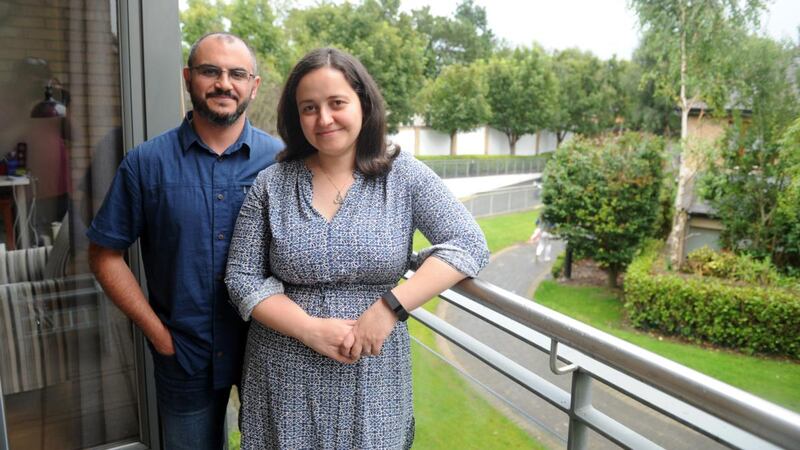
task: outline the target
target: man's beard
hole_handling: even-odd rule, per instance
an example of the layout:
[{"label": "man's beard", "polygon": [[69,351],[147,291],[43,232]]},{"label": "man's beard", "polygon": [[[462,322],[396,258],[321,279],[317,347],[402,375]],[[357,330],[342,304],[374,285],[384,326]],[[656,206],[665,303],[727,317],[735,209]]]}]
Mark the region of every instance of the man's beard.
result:
[{"label": "man's beard", "polygon": [[220,113],[211,110],[208,104],[207,98],[212,98],[218,96],[226,97],[236,101],[236,97],[229,91],[218,90],[211,94],[208,94],[206,98],[200,97],[191,91],[190,95],[194,111],[207,120],[216,125],[225,127],[231,125],[236,122],[245,111],[249,105],[250,99],[248,95],[242,102],[238,104],[236,110],[230,114]]}]

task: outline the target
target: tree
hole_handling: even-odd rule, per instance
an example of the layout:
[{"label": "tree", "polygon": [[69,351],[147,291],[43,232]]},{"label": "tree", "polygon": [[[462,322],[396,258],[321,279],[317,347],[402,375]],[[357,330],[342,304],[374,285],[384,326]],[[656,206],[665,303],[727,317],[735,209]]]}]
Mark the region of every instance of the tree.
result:
[{"label": "tree", "polygon": [[652,77],[646,77],[645,74],[655,70],[656,62],[651,56],[640,47],[635,51],[631,62],[621,73],[622,79],[621,83],[632,99],[630,108],[625,117],[626,128],[631,130],[647,132],[663,136],[668,139],[676,132],[680,130],[680,116],[675,114],[676,110],[674,100],[658,93],[656,89],[656,84]]},{"label": "tree", "polygon": [[[725,227],[720,235],[724,246],[740,253],[746,253],[759,258],[771,258],[779,268],[792,265],[792,253],[797,253],[796,248],[786,242],[788,222],[780,220],[780,202],[792,182],[791,170],[798,157],[792,157],[791,150],[797,148],[787,131],[792,119],[800,115],[800,99],[794,86],[789,78],[795,50],[766,38],[751,36],[742,38],[737,57],[741,62],[738,71],[739,82],[735,99],[733,121],[722,143],[717,147],[707,171],[701,179],[701,193],[710,203]],[[744,117],[738,111],[747,111]]]},{"label": "tree", "polygon": [[463,0],[457,7],[452,20],[451,18],[432,15],[428,6],[412,11],[413,22],[416,29],[425,36],[427,41],[426,50],[427,63],[426,75],[431,78],[437,76],[445,66],[456,64],[469,64],[480,59],[486,59],[490,57],[496,44],[496,39],[488,25],[485,8],[474,4],[473,0]]},{"label": "tree", "polygon": [[728,88],[733,78],[730,71],[737,44],[738,31],[757,22],[758,15],[765,5],[762,0],[719,0],[700,1],[688,0],[631,0],[631,5],[637,14],[644,36],[642,46],[658,63],[645,74],[655,81],[658,92],[674,100],[681,112],[681,139],[683,156],[679,173],[675,204],[676,212],[672,231],[669,239],[670,255],[673,264],[677,265],[681,262],[683,243],[688,216],[692,180],[696,172],[688,161],[691,150],[688,145],[688,116],[691,108],[702,102],[717,110],[723,110],[728,98]]},{"label": "tree", "polygon": [[510,153],[514,155],[517,142],[522,135],[534,133],[549,126],[555,113],[555,105],[558,94],[558,86],[553,72],[546,55],[540,49],[516,49],[510,57],[503,58],[495,57],[489,61],[486,68],[486,75],[489,80],[486,97],[492,112],[488,124],[505,133],[509,141]]},{"label": "tree", "polygon": [[[262,74],[261,83],[256,97],[250,104],[247,111],[247,116],[253,125],[261,129],[274,136],[278,136],[277,125],[277,107],[282,89],[283,82],[283,78],[280,74],[273,70],[260,70]],[[259,67],[269,66],[271,62],[263,60],[259,55]]]},{"label": "tree", "polygon": [[276,17],[269,0],[234,0],[229,4],[225,4],[221,6],[224,15],[230,22],[229,32],[245,39],[258,55],[260,63],[270,69],[279,71],[281,74],[288,70],[289,66],[286,42],[281,27],[276,26]]},{"label": "tree", "polygon": [[304,10],[293,10],[286,19],[285,27],[295,60],[310,50],[322,46],[334,46],[351,53],[361,61],[379,85],[387,105],[389,130],[394,131],[400,124],[410,122],[414,112],[413,100],[423,86],[425,62],[424,51],[424,38],[413,27],[409,14],[399,13],[399,4],[394,0],[377,1],[366,0],[361,5],[324,3]]},{"label": "tree", "polygon": [[180,13],[183,50],[185,61],[188,55],[189,47],[201,37],[209,32],[224,30],[222,12],[217,3],[210,0],[188,0],[186,9]]},{"label": "tree", "polygon": [[608,108],[611,115],[614,119],[614,130],[619,133],[626,130],[633,131],[640,131],[669,137],[673,129],[677,129],[679,125],[675,125],[677,117],[673,103],[661,97],[654,94],[653,82],[643,78],[644,70],[639,59],[634,55],[634,61],[622,60],[613,57],[604,63],[604,72],[603,79],[606,86],[608,97]]},{"label": "tree", "polygon": [[491,109],[485,97],[487,88],[479,64],[474,64],[469,66],[453,65],[446,67],[438,77],[427,84],[420,94],[418,101],[421,112],[430,126],[435,129],[449,134],[451,141],[450,154],[455,155],[457,146],[456,135],[458,131],[466,131],[471,130],[484,123],[490,117]]},{"label": "tree", "polygon": [[785,161],[787,168],[786,175],[788,179],[785,189],[778,194],[778,206],[776,212],[776,225],[781,231],[781,240],[778,248],[781,252],[781,257],[772,259],[780,264],[785,271],[795,276],[800,276],[800,115],[787,129],[781,141],[781,159]]},{"label": "tree", "polygon": [[558,147],[562,143],[568,133],[582,134],[588,136],[596,135],[611,128],[614,123],[614,115],[611,107],[612,93],[604,77],[605,73],[603,64],[600,60],[589,52],[583,52],[577,49],[568,49],[554,54],[554,65],[560,88],[559,90],[558,105],[551,128],[556,134]]},{"label": "tree", "polygon": [[592,258],[607,271],[609,286],[615,287],[618,274],[628,265],[646,237],[651,236],[659,214],[658,202],[663,180],[663,141],[657,137],[635,133],[627,133],[621,136],[592,140],[578,137],[559,147],[544,171],[542,196],[544,205],[543,220],[552,227],[553,233],[566,241],[575,254]]}]

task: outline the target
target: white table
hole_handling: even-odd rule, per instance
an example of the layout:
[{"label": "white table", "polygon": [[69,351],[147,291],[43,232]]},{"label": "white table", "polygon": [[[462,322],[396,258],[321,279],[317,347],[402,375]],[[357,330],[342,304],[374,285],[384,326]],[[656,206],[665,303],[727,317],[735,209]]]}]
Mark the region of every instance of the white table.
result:
[{"label": "white table", "polygon": [[0,187],[12,187],[16,206],[16,211],[18,227],[17,241],[19,242],[19,248],[30,248],[30,229],[28,221],[27,200],[27,192],[26,187],[32,182],[28,176],[12,176],[4,175],[0,177]]}]

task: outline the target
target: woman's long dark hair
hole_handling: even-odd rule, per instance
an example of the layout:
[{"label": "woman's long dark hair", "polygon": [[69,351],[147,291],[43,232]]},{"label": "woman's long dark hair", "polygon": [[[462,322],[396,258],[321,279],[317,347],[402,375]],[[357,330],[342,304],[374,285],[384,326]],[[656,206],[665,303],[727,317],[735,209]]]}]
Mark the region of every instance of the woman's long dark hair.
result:
[{"label": "woman's long dark hair", "polygon": [[278,107],[277,129],[286,146],[284,150],[277,156],[278,161],[289,161],[302,159],[318,151],[305,138],[300,123],[296,97],[298,85],[304,76],[313,71],[325,67],[330,67],[340,71],[359,98],[362,111],[362,126],[356,142],[356,168],[367,177],[375,177],[387,173],[395,156],[399,153],[399,149],[388,150],[386,140],[386,114],[382,96],[375,82],[361,63],[353,56],[334,48],[321,48],[309,52],[295,65],[287,80],[281,95]]}]

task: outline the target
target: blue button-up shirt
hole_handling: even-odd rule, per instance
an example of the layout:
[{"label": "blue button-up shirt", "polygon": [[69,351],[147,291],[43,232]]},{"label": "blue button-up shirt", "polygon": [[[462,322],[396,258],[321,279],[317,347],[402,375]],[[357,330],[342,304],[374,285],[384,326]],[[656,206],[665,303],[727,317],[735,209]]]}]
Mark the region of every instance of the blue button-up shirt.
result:
[{"label": "blue button-up shirt", "polygon": [[102,206],[87,232],[89,239],[102,247],[125,250],[140,237],[150,304],[172,334],[177,362],[191,375],[210,366],[215,388],[221,388],[239,382],[246,330],[246,326],[230,303],[223,279],[230,240],[239,210],[249,187],[260,170],[272,164],[283,143],[246,123],[240,137],[220,156],[204,144],[192,128],[190,112],[179,127],[147,141],[128,153],[122,162]]}]

